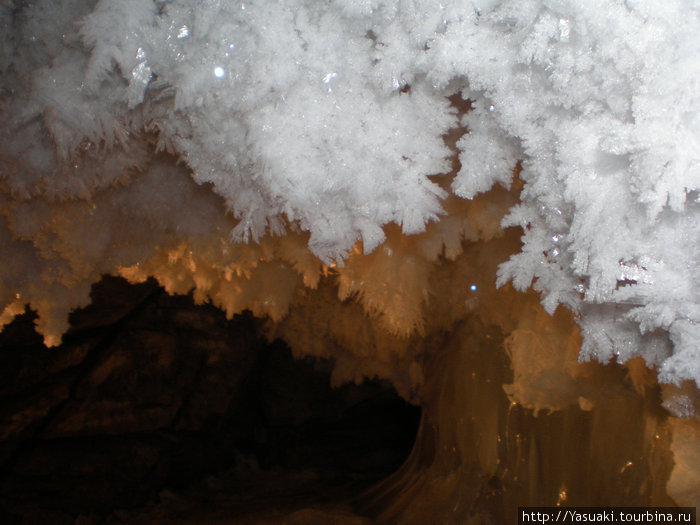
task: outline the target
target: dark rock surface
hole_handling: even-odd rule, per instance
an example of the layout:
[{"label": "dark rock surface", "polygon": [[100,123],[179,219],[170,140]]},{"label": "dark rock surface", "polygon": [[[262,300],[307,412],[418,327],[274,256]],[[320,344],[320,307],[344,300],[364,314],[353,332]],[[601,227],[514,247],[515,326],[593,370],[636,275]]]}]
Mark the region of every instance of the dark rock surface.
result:
[{"label": "dark rock surface", "polygon": [[[312,505],[314,493],[342,496],[333,486],[342,488],[347,496],[397,469],[410,450],[418,423],[418,409],[405,405],[385,383],[373,382],[332,390],[329,386],[330,363],[310,360],[295,361],[283,342],[268,343],[260,334],[261,321],[244,314],[227,322],[223,313],[211,306],[194,306],[190,297],[170,297],[153,281],[134,286],[108,276],[93,288],[93,305],[72,314],[71,328],[60,347],[47,350],[33,329],[33,313],[26,312],[0,333],[0,523],[65,523],[138,522],[139,509],[179,508],[162,502],[163,494],[184,494],[205,479],[236,501],[264,498],[264,492],[252,490],[249,499],[240,495],[255,481],[275,479],[275,486],[307,487],[299,505]],[[312,483],[300,484],[299,473],[311,473]]]}]

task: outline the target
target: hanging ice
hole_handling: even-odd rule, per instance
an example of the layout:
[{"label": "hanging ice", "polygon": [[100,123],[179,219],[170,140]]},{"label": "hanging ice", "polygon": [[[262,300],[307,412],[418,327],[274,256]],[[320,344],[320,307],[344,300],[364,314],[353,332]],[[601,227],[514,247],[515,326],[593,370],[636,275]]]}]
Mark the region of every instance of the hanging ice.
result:
[{"label": "hanging ice", "polygon": [[[574,395],[571,359],[628,362],[639,356],[666,384],[700,384],[700,264],[700,117],[700,11],[694,0],[557,2],[530,0],[418,2],[290,1],[211,2],[195,7],[184,0],[97,1],[5,2],[0,7],[0,247],[0,306],[4,323],[30,303],[39,313],[38,328],[50,344],[59,343],[71,309],[88,301],[89,285],[105,273],[120,273],[136,281],[153,273],[171,292],[189,292],[232,313],[249,308],[278,322],[332,269],[341,299],[353,299],[385,331],[404,336],[427,333],[433,315],[442,316],[444,329],[470,315],[488,317],[506,333],[517,378],[509,394],[525,406],[554,409],[574,402],[589,408],[589,397]],[[536,292],[549,315],[562,306],[574,313],[582,336],[558,350],[536,344],[535,327],[545,326],[537,314],[495,307],[492,283]],[[380,373],[400,381],[419,381],[422,369],[405,354],[387,348],[377,360],[346,358],[344,380]],[[459,169],[443,137],[459,126],[469,131],[454,140]],[[522,246],[502,229],[513,226],[522,229]],[[565,393],[539,380],[556,376]],[[469,99],[470,111],[457,113],[456,101]],[[341,340],[357,342],[359,335],[344,331]],[[479,242],[485,249],[471,251],[465,245]]]}]

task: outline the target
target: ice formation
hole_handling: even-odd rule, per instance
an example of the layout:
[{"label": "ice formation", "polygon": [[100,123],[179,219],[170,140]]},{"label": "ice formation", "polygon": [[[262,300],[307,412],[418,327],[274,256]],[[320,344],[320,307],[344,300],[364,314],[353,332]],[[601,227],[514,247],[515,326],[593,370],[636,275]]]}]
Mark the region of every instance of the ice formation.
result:
[{"label": "ice formation", "polygon": [[[678,461],[668,486],[679,501],[698,504],[698,468],[680,458],[696,458],[700,351],[700,85],[700,9],[694,0],[602,0],[342,1],[295,0],[191,3],[184,0],[8,1],[0,2],[0,246],[0,323],[6,323],[29,304],[39,313],[38,327],[48,345],[59,344],[71,310],[89,302],[90,285],[108,272],[136,281],[154,276],[172,293],[193,292],[199,302],[211,301],[231,315],[246,309],[271,319],[270,333],[288,339],[297,353],[334,356],[338,382],[375,375],[390,378],[404,396],[428,406],[445,396],[431,391],[426,377],[440,333],[497,328],[510,354],[513,378],[505,389],[511,401],[529,409],[556,411],[575,405],[588,412],[599,402],[598,380],[583,361],[628,363],[629,379],[641,393],[649,381],[640,359],[664,382],[664,407],[674,415],[672,449]],[[484,437],[477,445],[481,471],[494,473],[500,452]],[[481,422],[497,434],[495,421]],[[435,417],[447,424],[454,414]]]}]

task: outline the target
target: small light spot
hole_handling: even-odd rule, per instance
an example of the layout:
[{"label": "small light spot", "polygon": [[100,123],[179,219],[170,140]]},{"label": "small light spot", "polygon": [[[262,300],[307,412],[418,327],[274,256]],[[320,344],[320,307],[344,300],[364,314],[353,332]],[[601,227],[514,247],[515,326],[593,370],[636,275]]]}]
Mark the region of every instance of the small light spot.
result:
[{"label": "small light spot", "polygon": [[567,490],[566,486],[562,484],[558,495],[558,499],[556,505],[557,506],[561,506],[561,503],[566,502],[567,498]]},{"label": "small light spot", "polygon": [[219,78],[223,78],[225,74],[225,70],[222,67],[218,66],[216,68],[215,66],[214,73],[215,77]]},{"label": "small light spot", "polygon": [[559,22],[560,41],[565,42],[569,42],[570,32],[569,22],[567,19],[561,18]]},{"label": "small light spot", "polygon": [[477,290],[477,286],[474,284],[473,284],[469,286],[469,289],[473,292]]},{"label": "small light spot", "polygon": [[488,109],[491,112],[495,111],[495,107],[494,105],[490,105]]}]

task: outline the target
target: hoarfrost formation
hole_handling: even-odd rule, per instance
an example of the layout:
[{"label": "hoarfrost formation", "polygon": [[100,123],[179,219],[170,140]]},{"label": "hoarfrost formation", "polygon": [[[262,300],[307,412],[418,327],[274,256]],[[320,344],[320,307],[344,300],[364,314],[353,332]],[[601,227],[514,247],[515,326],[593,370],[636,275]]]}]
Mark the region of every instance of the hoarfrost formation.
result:
[{"label": "hoarfrost formation", "polygon": [[[193,3],[179,0],[25,2],[6,0],[0,4],[0,187],[1,211],[0,322],[7,323],[29,303],[39,314],[38,327],[48,345],[59,344],[71,310],[89,302],[90,285],[109,272],[137,281],[154,275],[171,293],[194,292],[197,301],[211,301],[231,315],[247,308],[271,319],[270,332],[290,340],[298,354],[333,355],[338,382],[376,375],[391,378],[402,395],[427,405],[425,341],[466,322],[499,327],[509,352],[514,380],[504,388],[512,401],[537,410],[560,410],[573,403],[588,411],[597,403],[581,361],[626,362],[635,386],[643,390],[645,366],[656,369],[673,422],[676,467],[667,486],[679,501],[698,504],[700,474],[680,458],[692,458],[700,439],[697,423],[700,376],[700,116],[700,9],[694,0],[497,1],[262,1]],[[486,449],[479,455],[484,472],[494,470],[494,452]]]}]

